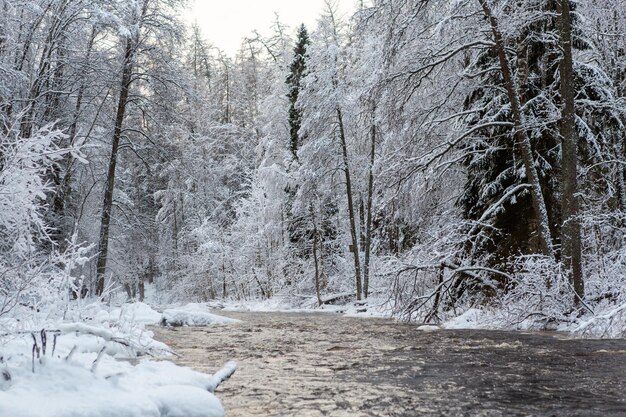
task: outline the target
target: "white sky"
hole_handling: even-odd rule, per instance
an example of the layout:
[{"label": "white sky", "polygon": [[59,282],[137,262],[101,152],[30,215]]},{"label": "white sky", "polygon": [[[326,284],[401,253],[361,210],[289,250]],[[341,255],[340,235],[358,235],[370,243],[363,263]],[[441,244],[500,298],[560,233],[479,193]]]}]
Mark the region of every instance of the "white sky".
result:
[{"label": "white sky", "polygon": [[[288,25],[294,34],[296,27],[304,23],[311,32],[316,26],[317,19],[325,7],[324,0],[192,0],[192,10],[187,18],[191,23],[195,22],[199,25],[207,40],[230,55],[234,55],[239,49],[243,37],[250,36],[255,29],[262,34],[269,34],[270,28],[275,19],[274,11],[279,14],[281,22]],[[348,10],[355,4],[357,0],[336,0],[340,14],[347,14]]]}]

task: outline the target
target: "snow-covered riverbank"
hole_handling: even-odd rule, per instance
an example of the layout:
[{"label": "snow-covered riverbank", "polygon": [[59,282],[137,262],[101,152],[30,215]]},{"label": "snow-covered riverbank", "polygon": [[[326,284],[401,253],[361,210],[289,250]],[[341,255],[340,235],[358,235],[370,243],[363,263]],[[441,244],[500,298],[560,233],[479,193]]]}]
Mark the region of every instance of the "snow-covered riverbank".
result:
[{"label": "snow-covered riverbank", "polygon": [[[94,302],[75,307],[65,313],[65,320],[38,313],[21,314],[16,310],[12,316],[0,320],[0,416],[23,417],[134,417],[218,417],[224,415],[224,409],[213,392],[220,382],[234,372],[237,364],[229,362],[215,374],[209,375],[178,366],[162,358],[175,354],[166,345],[153,339],[153,333],[144,326],[160,324],[195,325],[229,324],[237,321],[209,313],[200,306],[192,304],[160,313],[143,303],[126,304],[113,308]],[[218,370],[221,363],[216,363],[214,369]]]},{"label": "snow-covered riverbank", "polygon": [[[626,333],[626,305],[601,305],[595,312],[583,311],[580,315],[574,312],[569,316],[562,314],[553,314],[560,319],[554,319],[547,315],[527,313],[523,314],[509,306],[484,305],[476,307],[457,308],[427,324],[436,325],[443,329],[458,330],[544,331],[555,331],[565,333],[575,338],[623,338]],[[392,304],[388,299],[374,297],[364,301],[355,302],[352,294],[331,294],[325,296],[323,300],[332,300],[332,303],[319,306],[315,297],[296,297],[286,298],[278,296],[264,300],[234,301],[219,301],[199,304],[228,312],[321,313],[330,313],[339,314],[349,317],[376,318],[391,318],[404,319],[402,311],[394,311]],[[421,326],[425,323],[416,323]]]}]

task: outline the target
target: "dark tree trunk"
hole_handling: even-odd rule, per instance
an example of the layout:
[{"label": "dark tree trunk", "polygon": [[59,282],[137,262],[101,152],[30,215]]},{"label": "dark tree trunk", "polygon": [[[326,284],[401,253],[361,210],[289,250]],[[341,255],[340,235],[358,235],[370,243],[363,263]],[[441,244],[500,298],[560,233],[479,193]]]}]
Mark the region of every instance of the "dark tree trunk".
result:
[{"label": "dark tree trunk", "polygon": [[314,261],[315,277],[315,287],[318,306],[322,306],[321,291],[321,284],[320,273],[319,260],[317,248],[319,239],[319,233],[315,219],[313,208],[311,206],[311,213],[313,221],[313,241],[312,252]]},{"label": "dark tree trunk", "polygon": [[140,31],[141,25],[148,11],[149,0],[143,0],[141,15],[138,17],[137,26],[133,35],[126,38],[125,52],[124,56],[122,76],[120,86],[120,91],[113,135],[111,155],[107,175],[101,219],[101,225],[99,237],[98,252],[96,267],[96,295],[101,296],[104,290],[105,278],[108,252],[109,234],[113,199],[113,195],[115,184],[115,174],[119,147],[129,94],[136,55],[136,49],[139,44]]},{"label": "dark tree trunk", "polygon": [[360,261],[359,245],[356,226],[355,209],[353,199],[351,177],[349,166],[349,162],[347,150],[347,145],[343,121],[342,111],[338,107],[336,111],[339,128],[339,136],[341,144],[343,160],[343,168],[345,176],[346,186],[346,192],[348,205],[348,209],[352,246],[352,250],[354,257],[356,292],[356,299],[361,301],[362,295],[361,268]]},{"label": "dark tree trunk", "polygon": [[582,265],[581,231],[579,219],[579,207],[577,173],[578,157],[577,153],[578,145],[578,133],[576,129],[574,78],[572,50],[572,32],[569,0],[559,0],[561,47],[563,55],[560,65],[560,89],[562,101],[561,115],[562,161],[561,198],[563,223],[562,228],[562,259],[565,271],[573,285],[576,294],[574,302],[579,303],[584,296],[584,283]]},{"label": "dark tree trunk", "polygon": [[134,48],[133,39],[129,37],[126,41],[126,47],[119,99],[112,142],[111,154],[108,169],[101,219],[101,226],[99,235],[98,254],[96,266],[96,295],[102,295],[104,289],[108,250],[111,215],[117,161],[119,146],[126,109],[133,70]]},{"label": "dark tree trunk", "polygon": [[373,168],[375,160],[376,138],[376,125],[372,121],[371,130],[370,162],[368,171],[368,188],[367,192],[365,234],[363,285],[363,293],[365,298],[367,298],[369,294],[370,257],[371,256],[372,234],[372,219],[373,199],[374,179]]}]

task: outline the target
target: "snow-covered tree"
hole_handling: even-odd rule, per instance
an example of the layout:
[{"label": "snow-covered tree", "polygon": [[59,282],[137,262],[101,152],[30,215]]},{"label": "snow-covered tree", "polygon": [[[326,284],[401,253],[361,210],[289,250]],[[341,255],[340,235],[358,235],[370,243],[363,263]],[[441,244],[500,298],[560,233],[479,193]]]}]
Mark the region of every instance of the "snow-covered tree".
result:
[{"label": "snow-covered tree", "polygon": [[3,237],[0,246],[0,316],[11,311],[18,304],[32,309],[69,297],[71,290],[76,290],[75,283],[71,276],[74,266],[77,266],[84,251],[74,243],[68,242],[63,251],[53,242],[52,234],[53,228],[46,221],[45,213],[49,210],[51,184],[47,179],[49,171],[65,154],[72,152],[79,157],[78,151],[59,148],[56,143],[65,135],[51,125],[45,126],[35,131],[29,132],[29,137],[23,137],[20,127],[20,123],[16,121],[11,125],[5,125],[0,135],[0,233]]}]

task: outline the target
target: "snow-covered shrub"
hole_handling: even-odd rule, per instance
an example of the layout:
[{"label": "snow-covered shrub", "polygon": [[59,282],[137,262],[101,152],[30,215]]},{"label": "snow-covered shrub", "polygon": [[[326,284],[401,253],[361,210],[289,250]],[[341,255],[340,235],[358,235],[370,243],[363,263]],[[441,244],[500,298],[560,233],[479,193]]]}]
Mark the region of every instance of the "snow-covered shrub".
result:
[{"label": "snow-covered shrub", "polygon": [[586,213],[582,220],[584,230],[585,264],[585,301],[588,308],[584,310],[585,314],[578,321],[577,325],[573,330],[577,333],[599,337],[626,337],[626,234],[624,230],[624,213],[617,211],[612,213]]},{"label": "snow-covered shrub", "polygon": [[574,291],[566,276],[561,271],[562,265],[553,259],[542,256],[522,256],[517,259],[514,265],[515,270],[506,286],[500,292],[494,303],[500,316],[507,327],[543,329],[557,323],[572,321],[571,316],[576,310],[574,303]]},{"label": "snow-covered shrub", "polygon": [[622,231],[614,226],[616,219],[608,215],[593,216],[588,213],[583,218],[585,296],[583,300],[577,300],[572,285],[562,270],[562,264],[553,259],[540,256],[531,256],[519,257],[514,264],[515,271],[512,275],[511,280],[492,303],[501,322],[498,326],[539,329],[552,328],[570,331],[580,334],[597,337],[623,337],[626,333],[626,251],[623,244],[624,235]]},{"label": "snow-covered shrub", "polygon": [[49,194],[52,190],[47,178],[56,161],[71,150],[59,148],[56,144],[64,135],[52,125],[45,126],[28,138],[21,137],[18,123],[0,130],[0,237],[0,317],[19,305],[33,309],[51,300],[58,301],[58,294],[65,300],[73,283],[70,275],[74,267],[84,262],[87,248],[82,248],[75,242],[71,242],[63,253],[58,252],[50,236],[50,229],[44,218]]},{"label": "snow-covered shrub", "polygon": [[493,291],[496,285],[493,278],[500,273],[482,266],[479,260],[463,259],[455,255],[459,248],[469,244],[470,240],[466,232],[471,225],[460,222],[452,222],[441,227],[429,236],[421,236],[422,241],[403,254],[388,257],[378,268],[378,274],[392,282],[390,300],[394,315],[407,320],[437,322],[461,312],[466,308],[483,302],[484,290]]}]

